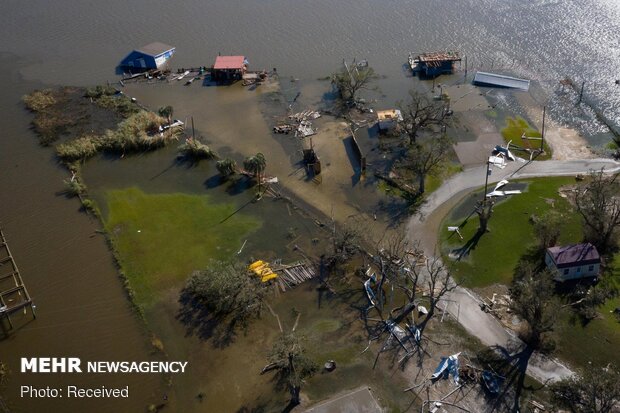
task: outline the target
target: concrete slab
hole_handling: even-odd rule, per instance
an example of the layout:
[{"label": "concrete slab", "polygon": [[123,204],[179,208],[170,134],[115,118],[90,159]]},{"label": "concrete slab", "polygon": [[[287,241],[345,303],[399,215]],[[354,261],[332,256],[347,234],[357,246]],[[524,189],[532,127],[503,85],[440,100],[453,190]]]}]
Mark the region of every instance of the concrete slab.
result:
[{"label": "concrete slab", "polygon": [[383,410],[378,403],[370,391],[368,387],[365,386],[347,393],[335,396],[328,400],[318,404],[306,410],[305,413],[381,413]]}]

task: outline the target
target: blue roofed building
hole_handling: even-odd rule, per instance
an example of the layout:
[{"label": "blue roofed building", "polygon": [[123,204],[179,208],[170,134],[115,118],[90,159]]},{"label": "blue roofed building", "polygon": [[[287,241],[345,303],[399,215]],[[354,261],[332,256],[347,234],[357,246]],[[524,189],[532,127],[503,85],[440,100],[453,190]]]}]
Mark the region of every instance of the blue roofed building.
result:
[{"label": "blue roofed building", "polygon": [[134,50],[122,60],[120,66],[124,68],[132,69],[142,71],[153,69],[161,69],[173,55],[175,51],[175,47],[159,42],[154,42]]}]

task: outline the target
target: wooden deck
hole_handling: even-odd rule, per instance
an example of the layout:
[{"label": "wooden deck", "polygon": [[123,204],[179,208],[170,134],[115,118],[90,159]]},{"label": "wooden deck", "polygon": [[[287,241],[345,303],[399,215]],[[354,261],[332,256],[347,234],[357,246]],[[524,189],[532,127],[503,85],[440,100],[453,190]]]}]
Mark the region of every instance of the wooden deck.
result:
[{"label": "wooden deck", "polygon": [[29,307],[33,317],[36,318],[34,310],[33,302],[24,284],[16,263],[11,253],[6,239],[1,229],[0,232],[0,329],[6,334],[13,329],[13,324],[10,316],[21,309],[26,313]]},{"label": "wooden deck", "polygon": [[318,275],[313,266],[309,262],[301,261],[295,264],[287,265],[273,266],[272,270],[278,274],[278,278],[276,280],[278,286],[281,290],[283,292],[315,277]]}]

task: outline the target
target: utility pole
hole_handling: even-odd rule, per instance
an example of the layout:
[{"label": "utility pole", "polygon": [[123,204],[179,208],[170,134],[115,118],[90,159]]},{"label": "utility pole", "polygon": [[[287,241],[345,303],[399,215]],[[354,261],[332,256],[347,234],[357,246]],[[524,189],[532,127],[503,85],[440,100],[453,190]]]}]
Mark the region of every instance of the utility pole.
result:
[{"label": "utility pole", "polygon": [[544,106],[543,109],[542,125],[541,136],[541,145],[540,150],[543,151],[544,149],[545,123],[546,110],[546,106]]},{"label": "utility pole", "polygon": [[466,81],[467,77],[468,69],[467,54],[465,57],[465,77],[464,81]]},{"label": "utility pole", "polygon": [[486,198],[488,187],[488,179],[492,172],[490,163],[487,158],[486,165],[486,169],[485,174],[486,172],[485,179],[485,184],[482,202],[483,206],[486,202]]},{"label": "utility pole", "polygon": [[582,83],[579,99],[577,103],[578,106],[581,103],[584,89],[585,83],[585,81],[582,82]]}]

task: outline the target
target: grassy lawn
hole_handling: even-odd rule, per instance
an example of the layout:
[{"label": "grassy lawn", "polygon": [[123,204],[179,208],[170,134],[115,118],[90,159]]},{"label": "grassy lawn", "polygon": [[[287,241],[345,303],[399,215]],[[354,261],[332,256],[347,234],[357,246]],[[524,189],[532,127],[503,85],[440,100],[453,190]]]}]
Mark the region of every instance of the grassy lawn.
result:
[{"label": "grassy lawn", "polygon": [[[514,269],[520,257],[526,253],[529,248],[535,246],[535,241],[532,224],[528,220],[533,213],[539,216],[552,208],[563,214],[565,218],[559,244],[578,242],[582,237],[580,217],[573,213],[569,203],[558,194],[558,188],[575,182],[573,177],[553,177],[549,178],[518,181],[528,184],[521,194],[512,196],[496,204],[489,225],[490,232],[483,235],[473,249],[458,262],[445,257],[447,261],[454,265],[454,274],[466,287],[482,287],[497,283],[507,284],[511,281]],[[474,213],[460,229],[465,241],[460,240],[456,234],[447,232],[447,226],[457,226],[463,224],[465,218],[473,209],[474,204],[473,199],[480,199],[481,191],[465,199],[463,205],[457,206],[447,217],[440,227],[440,237],[442,244],[442,252],[446,257],[450,251],[463,247],[468,240],[472,239],[478,229],[478,217]]]},{"label": "grassy lawn", "polygon": [[239,249],[244,237],[261,226],[261,222],[240,213],[221,223],[237,209],[231,204],[211,204],[208,196],[180,194],[147,194],[136,188],[109,191],[105,194],[109,213],[104,219],[105,228],[118,254],[120,263],[134,293],[137,303],[143,307],[152,304],[158,292],[182,283],[193,270],[204,268],[211,259],[222,259],[230,256]]},{"label": "grassy lawn", "polygon": [[[446,260],[454,265],[454,274],[466,287],[483,287],[496,283],[507,284],[511,282],[514,268],[520,257],[536,244],[529,218],[532,214],[540,215],[552,208],[550,200],[553,200],[554,208],[565,216],[560,240],[560,244],[578,242],[582,239],[581,220],[566,201],[558,195],[558,188],[575,182],[573,177],[553,177],[551,178],[524,180],[528,185],[523,194],[513,196],[497,204],[489,224],[491,232],[484,234],[474,249],[460,261],[455,261],[447,257],[449,251],[462,246],[475,234],[478,226],[478,218],[474,214],[460,230],[464,237],[463,242],[455,234],[446,232],[446,227],[461,224],[466,216],[473,209],[473,197],[469,197],[453,210],[443,222],[441,228],[442,251]],[[620,323],[611,310],[620,307],[620,297],[609,300],[599,309],[600,317],[584,325],[567,307],[563,310],[556,325],[554,334],[556,349],[554,355],[574,366],[583,366],[589,362],[602,366],[610,362],[614,362],[620,365],[620,354],[616,350],[620,345]],[[612,273],[617,285],[620,278],[620,256],[616,254],[614,262],[609,264],[613,269]],[[482,192],[478,192],[475,199],[480,199]]]},{"label": "grassy lawn", "polygon": [[445,165],[441,166],[438,173],[433,175],[427,175],[425,182],[425,190],[426,195],[429,195],[436,190],[442,185],[444,181],[453,175],[463,170],[462,166],[458,163],[452,162],[446,162]]},{"label": "grassy lawn", "polygon": [[[591,321],[584,326],[579,319],[572,317],[570,312],[565,312],[556,326],[555,336],[557,344],[556,355],[569,362],[576,365],[584,365],[589,362],[599,366],[606,366],[610,361],[620,366],[620,354],[617,350],[620,346],[620,321],[612,312],[615,308],[620,307],[620,296],[607,301],[599,310],[599,318]],[[620,278],[620,255],[616,254],[614,261],[609,265],[613,268],[612,275],[617,285]]]},{"label": "grassy lawn", "polygon": [[[526,148],[536,148],[540,147],[540,140],[530,140],[525,142],[522,138],[523,133],[527,137],[534,137],[539,138],[542,136],[540,132],[530,126],[526,120],[520,117],[513,118],[509,117],[506,120],[506,127],[501,130],[502,135],[506,143],[512,140],[512,144]],[[551,158],[551,150],[545,141],[544,148],[545,153],[539,156],[536,160],[545,160]]]}]

